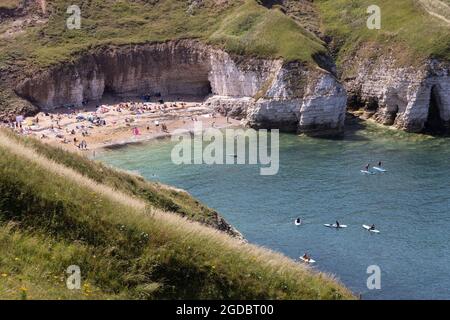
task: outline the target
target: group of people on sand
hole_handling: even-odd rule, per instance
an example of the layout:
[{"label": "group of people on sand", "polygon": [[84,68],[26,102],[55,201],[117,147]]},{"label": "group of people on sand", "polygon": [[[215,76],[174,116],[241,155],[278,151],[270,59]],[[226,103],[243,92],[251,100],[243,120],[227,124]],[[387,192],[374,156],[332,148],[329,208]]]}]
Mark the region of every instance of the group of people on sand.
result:
[{"label": "group of people on sand", "polygon": [[74,137],[73,141],[75,146],[79,148],[81,150],[87,150],[87,144],[86,140],[82,140],[78,145],[78,141],[76,137]]},{"label": "group of people on sand", "polygon": [[[183,102],[177,103],[161,103],[155,104],[157,103],[143,102],[129,102],[125,103],[120,103],[111,107],[113,111],[121,113],[125,110],[137,114],[142,114],[146,112],[164,111],[168,111],[186,108],[187,104]],[[109,107],[104,109],[106,114]],[[103,106],[99,106],[100,109]]]},{"label": "group of people on sand", "polygon": [[[141,134],[133,128],[143,129],[147,128],[147,132],[156,127],[157,131],[169,133],[168,124],[162,122],[163,119],[179,119],[184,124],[189,121],[195,122],[200,120],[200,115],[204,116],[205,111],[202,103],[176,102],[150,102],[145,100],[138,102],[126,102],[109,105],[100,105],[88,107],[87,100],[80,109],[72,105],[65,105],[50,112],[42,112],[33,117],[15,116],[1,124],[4,126],[10,128],[20,135],[32,135],[50,142],[54,141],[69,145],[73,142],[73,146],[81,150],[87,150],[87,142],[94,141],[101,141],[102,136],[107,132],[129,126],[135,136]],[[180,111],[176,118],[166,114]],[[111,130],[107,129],[97,130],[98,127],[110,127]],[[216,114],[208,114],[208,117],[216,118]],[[143,122],[148,118],[147,123]],[[154,121],[155,126],[151,126]]]},{"label": "group of people on sand", "polygon": [[78,146],[79,149],[83,150],[87,150],[87,144],[85,140],[82,140]]}]

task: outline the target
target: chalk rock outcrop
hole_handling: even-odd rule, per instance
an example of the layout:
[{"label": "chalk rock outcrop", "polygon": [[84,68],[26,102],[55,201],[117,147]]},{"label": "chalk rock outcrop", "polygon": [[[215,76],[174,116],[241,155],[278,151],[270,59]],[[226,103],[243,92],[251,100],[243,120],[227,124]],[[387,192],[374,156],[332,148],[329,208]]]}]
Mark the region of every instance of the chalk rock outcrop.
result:
[{"label": "chalk rock outcrop", "polygon": [[[342,132],[344,123],[347,97],[345,90],[335,78],[334,76],[321,70],[311,70],[298,63],[291,63],[280,69],[264,97],[258,100],[249,111],[247,118],[251,126],[277,128],[283,125],[289,129],[312,134],[321,134]],[[296,79],[303,79],[303,83]]]},{"label": "chalk rock outcrop", "polygon": [[449,133],[450,125],[450,64],[431,60],[426,62],[419,66],[399,67],[393,58],[381,58],[376,61],[365,60],[356,63],[356,76],[344,78],[343,82],[349,93],[349,108],[364,108],[365,112],[364,117],[371,118],[385,125],[393,125],[398,128],[411,132]]},{"label": "chalk rock outcrop", "polygon": [[88,100],[100,100],[105,93],[126,96],[149,94],[160,94],[164,96],[182,96],[210,97],[208,104],[232,117],[244,119],[252,127],[277,128],[284,131],[297,131],[309,133],[338,133],[342,131],[346,104],[346,92],[331,73],[325,70],[296,62],[287,64],[281,60],[260,59],[233,55],[196,41],[183,40],[163,43],[105,48],[96,50],[79,58],[76,62],[52,67],[23,81],[15,90],[18,94],[45,110],[69,104],[79,105]]}]

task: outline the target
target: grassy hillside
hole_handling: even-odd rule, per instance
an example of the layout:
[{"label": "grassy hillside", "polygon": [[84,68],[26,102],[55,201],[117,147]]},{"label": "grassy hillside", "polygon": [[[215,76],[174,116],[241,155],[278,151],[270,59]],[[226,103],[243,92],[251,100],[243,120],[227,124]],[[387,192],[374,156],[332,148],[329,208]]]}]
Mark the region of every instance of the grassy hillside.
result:
[{"label": "grassy hillside", "polygon": [[72,58],[76,54],[97,46],[112,44],[116,45],[170,40],[184,38],[196,38],[227,49],[231,52],[268,57],[283,57],[289,60],[296,59],[308,62],[312,62],[312,55],[325,50],[320,41],[307,32],[277,9],[270,10],[261,5],[255,0],[241,0],[233,1],[205,0],[201,6],[190,5],[190,1],[176,0],[147,1],[141,0],[130,1],[112,0],[80,0],[75,2],[80,7],[82,16],[82,27],[79,31],[66,29],[66,21],[69,16],[65,10],[75,3],[69,0],[55,0],[48,3],[49,20],[46,24],[27,28],[26,33],[13,39],[8,39],[0,45],[0,67],[8,65],[13,59],[20,60],[27,64],[45,66]]},{"label": "grassy hillside", "polygon": [[[96,165],[64,153],[63,158],[60,151],[31,140],[24,141],[0,130],[0,251],[0,298],[15,299],[110,299],[206,298],[227,299],[231,298],[318,299],[354,298],[348,291],[326,275],[311,271],[278,254],[242,242],[225,234],[160,209],[143,197],[135,196],[134,188],[114,186],[120,177],[131,181],[137,178],[110,169],[104,170],[99,179]],[[71,265],[79,265],[82,273],[82,289],[73,291],[65,287],[65,269]]]},{"label": "grassy hillside", "polygon": [[[338,56],[338,63],[350,59],[359,51],[367,57],[375,56],[389,52],[398,58],[400,62],[407,64],[419,63],[424,59],[431,57],[450,60],[450,27],[444,22],[428,13],[418,0],[381,0],[377,1],[365,0],[352,1],[346,0],[316,0],[322,20],[323,32],[334,37],[339,49]],[[365,12],[369,6],[375,4],[381,8],[381,30],[370,30],[365,26],[369,15]]]},{"label": "grassy hillside", "polygon": [[[47,3],[46,23],[34,23],[25,27],[13,37],[2,38],[0,45],[0,72],[8,72],[18,67],[31,74],[35,68],[73,59],[82,52],[98,46],[131,44],[187,38],[194,38],[222,47],[231,52],[264,57],[282,57],[288,60],[299,60],[314,64],[313,56],[327,51],[323,42],[306,29],[315,29],[316,14],[321,20],[324,34],[333,36],[341,49],[339,59],[349,58],[366,44],[375,43],[382,49],[393,48],[395,53],[409,61],[432,56],[450,59],[450,34],[448,25],[426,11],[423,5],[426,1],[433,8],[438,2],[444,5],[448,2],[433,0],[381,0],[376,3],[382,10],[382,30],[368,30],[366,26],[367,14],[365,9],[374,2],[369,0],[321,0],[313,1],[318,10],[312,10],[310,3],[306,6],[293,0],[278,1],[250,0],[225,1],[219,0],[203,0],[201,6],[192,1],[178,0],[135,0],[131,1],[117,0],[54,0]],[[81,8],[82,26],[80,30],[69,30],[66,26],[67,8],[75,3]],[[9,20],[0,24],[0,33],[8,28]],[[6,0],[5,6],[17,5],[18,0]],[[267,3],[283,3],[285,6],[275,5],[267,6]],[[374,54],[367,48],[367,55]],[[288,11],[286,15],[280,8]],[[40,11],[37,5],[34,10]]]},{"label": "grassy hillside", "polygon": [[94,162],[80,155],[74,154],[59,148],[55,148],[31,138],[20,138],[16,135],[5,132],[9,138],[22,143],[26,146],[31,148],[36,152],[60,164],[67,166],[98,183],[103,184],[127,194],[131,196],[137,197],[145,201],[150,205],[162,210],[176,213],[183,217],[214,227],[218,227],[219,220],[217,212],[205,206],[185,192],[157,183],[147,181],[141,177],[111,168],[99,162]]}]

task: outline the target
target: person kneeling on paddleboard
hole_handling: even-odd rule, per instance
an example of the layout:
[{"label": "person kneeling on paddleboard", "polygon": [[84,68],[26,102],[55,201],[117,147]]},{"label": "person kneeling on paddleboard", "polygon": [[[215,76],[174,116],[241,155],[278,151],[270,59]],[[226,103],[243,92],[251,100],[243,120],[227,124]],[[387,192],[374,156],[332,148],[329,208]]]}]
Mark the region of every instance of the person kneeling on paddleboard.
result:
[{"label": "person kneeling on paddleboard", "polygon": [[365,170],[368,171],[369,171],[370,165],[370,163],[366,165]]},{"label": "person kneeling on paddleboard", "polygon": [[309,261],[311,259],[307,253],[305,253],[302,257],[304,260]]},{"label": "person kneeling on paddleboard", "polygon": [[375,230],[375,226],[376,225],[372,224],[369,229],[370,230]]},{"label": "person kneeling on paddleboard", "polygon": [[340,227],[340,223],[336,220],[336,227],[339,228]]}]

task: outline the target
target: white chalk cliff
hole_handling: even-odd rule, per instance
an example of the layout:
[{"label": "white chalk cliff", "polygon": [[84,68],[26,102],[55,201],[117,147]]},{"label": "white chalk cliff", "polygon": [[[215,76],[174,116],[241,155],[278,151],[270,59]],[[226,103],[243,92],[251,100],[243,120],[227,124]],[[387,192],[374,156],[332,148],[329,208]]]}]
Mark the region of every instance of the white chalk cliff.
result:
[{"label": "white chalk cliff", "polygon": [[84,55],[75,62],[52,67],[25,80],[17,86],[16,91],[19,95],[46,111],[67,104],[80,105],[87,100],[91,101],[100,100],[105,93],[127,96],[159,93],[163,96],[194,96],[208,98],[208,103],[213,107],[231,116],[241,118],[252,127],[278,128],[284,131],[295,131],[313,134],[340,133],[343,129],[346,105],[346,91],[329,71],[297,62],[287,63],[281,60],[260,59],[233,55],[196,41],[181,40],[155,44],[102,48]]},{"label": "white chalk cliff", "polygon": [[340,134],[343,130],[348,97],[349,108],[365,109],[364,117],[404,130],[414,132],[448,133],[450,126],[450,64],[432,60],[427,61],[417,66],[403,67],[390,57],[381,57],[376,60],[357,58],[344,64],[343,69],[352,70],[352,75],[345,71],[340,82],[330,71],[299,62],[288,62],[278,59],[273,60],[231,55],[219,49],[191,40],[181,40],[154,44],[101,48],[84,55],[75,62],[46,69],[20,83],[15,90],[18,94],[44,110],[48,110],[68,104],[81,105],[83,101],[98,101],[106,94],[127,96],[153,94],[184,97],[188,95],[206,99],[211,107],[231,117],[240,119],[253,128],[277,128],[283,131],[298,132],[310,134]]},{"label": "white chalk cliff", "polygon": [[394,59],[383,57],[376,61],[366,60],[352,61],[357,75],[353,77],[344,77],[343,81],[349,94],[349,108],[365,108],[364,117],[371,117],[380,123],[411,132],[449,133],[450,124],[450,64],[433,60],[429,60],[417,66],[402,67],[397,65]]}]

